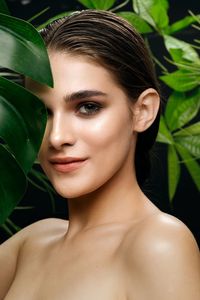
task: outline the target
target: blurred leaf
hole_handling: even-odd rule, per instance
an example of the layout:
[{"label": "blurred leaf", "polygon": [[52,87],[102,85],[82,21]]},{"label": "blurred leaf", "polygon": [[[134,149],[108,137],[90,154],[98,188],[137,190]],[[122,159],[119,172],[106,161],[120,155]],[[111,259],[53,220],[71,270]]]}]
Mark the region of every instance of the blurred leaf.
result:
[{"label": "blurred leaf", "polygon": [[169,195],[169,196],[171,202],[173,198],[180,178],[180,166],[178,158],[175,147],[171,145],[169,145],[168,150],[168,177]]},{"label": "blurred leaf", "polygon": [[25,192],[26,188],[26,177],[24,173],[19,165],[13,156],[4,146],[0,144],[0,158],[1,156],[0,165],[0,179],[1,177],[0,186],[0,224],[3,224],[14,208],[21,199]]},{"label": "blurred leaf", "polygon": [[132,12],[124,11],[126,12],[120,12],[116,14],[123,18],[127,20],[132,26],[136,28],[136,30],[140,32],[141,34],[148,33],[152,32],[153,31],[151,27],[138,15]]},{"label": "blurred leaf", "polygon": [[158,135],[156,141],[161,143],[172,144],[173,144],[173,138],[169,130],[168,129],[166,124],[165,121],[164,117],[161,114],[159,129]]},{"label": "blurred leaf", "polygon": [[4,0],[0,0],[0,13],[7,14],[5,15],[10,15],[10,13],[7,5],[5,1]]},{"label": "blurred leaf", "polygon": [[200,60],[198,54],[193,48],[190,44],[183,41],[177,39],[173,37],[168,35],[164,35],[164,39],[165,45],[172,57],[175,62],[181,62],[186,60],[189,61],[200,64]]},{"label": "blurred leaf", "polygon": [[133,8],[136,13],[142,18],[148,22],[149,24],[155,28],[161,28],[159,29],[165,28],[168,24],[169,21],[167,13],[168,7],[168,1],[166,0],[142,0],[144,1],[138,0],[133,0]]},{"label": "blurred leaf", "polygon": [[179,137],[179,136],[181,137],[193,135],[200,135],[200,122],[198,122],[182,129],[175,133],[174,134],[175,137]]},{"label": "blurred leaf", "polygon": [[181,145],[186,149],[195,157],[200,158],[200,135],[196,135],[194,136],[176,137],[175,138],[176,143],[180,144]]},{"label": "blurred leaf", "polygon": [[170,35],[175,33],[185,28],[193,23],[197,21],[193,16],[187,16],[182,19],[178,21],[177,21],[171,25],[169,27],[166,31],[166,33]]},{"label": "blurred leaf", "polygon": [[39,34],[35,28],[31,24],[20,19],[0,14],[0,43],[1,47],[0,56],[0,65],[30,77],[38,82],[53,86],[53,81],[48,57],[46,49],[44,42]]},{"label": "blurred leaf", "polygon": [[[27,173],[31,168],[35,160],[41,143],[45,128],[47,116],[46,115],[46,110],[44,104],[35,96],[22,87],[1,77],[0,78],[0,136],[8,145],[10,150],[18,162],[25,173]],[[13,175],[13,181],[16,179]]]},{"label": "blurred leaf", "polygon": [[168,128],[172,131],[182,127],[190,121],[196,116],[198,112],[200,107],[199,90],[191,96],[187,96],[182,93],[175,92],[170,96],[168,101],[167,104],[165,112],[165,117]]},{"label": "blurred leaf", "polygon": [[189,91],[193,89],[198,86],[199,86],[200,79],[200,75],[197,76],[197,74],[192,72],[188,70],[178,70],[174,72],[158,77],[170,87],[176,91],[182,92]]},{"label": "blurred leaf", "polygon": [[93,9],[106,10],[110,9],[116,1],[117,0],[77,0],[86,7],[89,8]]},{"label": "blurred leaf", "polygon": [[185,165],[193,180],[198,190],[200,191],[200,166],[196,161],[183,146],[179,144],[175,144],[176,148],[178,152],[182,158]]}]

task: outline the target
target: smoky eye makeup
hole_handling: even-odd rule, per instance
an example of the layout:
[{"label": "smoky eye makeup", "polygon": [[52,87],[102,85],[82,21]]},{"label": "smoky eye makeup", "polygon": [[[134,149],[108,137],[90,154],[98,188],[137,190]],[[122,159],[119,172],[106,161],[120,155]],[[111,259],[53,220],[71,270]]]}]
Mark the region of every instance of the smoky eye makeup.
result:
[{"label": "smoky eye makeup", "polygon": [[104,107],[99,102],[93,101],[84,101],[80,103],[76,106],[76,112],[78,115],[87,116],[91,116],[95,115],[100,112],[100,110]]}]

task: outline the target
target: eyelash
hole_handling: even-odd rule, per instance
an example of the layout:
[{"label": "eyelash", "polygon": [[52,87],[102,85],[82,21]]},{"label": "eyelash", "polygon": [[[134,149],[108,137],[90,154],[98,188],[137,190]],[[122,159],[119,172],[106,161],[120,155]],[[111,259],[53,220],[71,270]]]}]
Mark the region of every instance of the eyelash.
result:
[{"label": "eyelash", "polygon": [[[80,103],[77,108],[77,112],[82,115],[88,116],[96,114],[100,111],[102,107],[99,103],[93,102],[82,102],[84,103]],[[85,112],[81,112],[81,108],[82,108],[84,107],[88,109],[89,106],[91,110],[92,107],[92,111]]]},{"label": "eyelash", "polygon": [[[102,108],[102,107],[99,103],[93,102],[81,102],[83,103],[79,103],[76,108],[76,113],[80,114],[84,116],[88,116],[97,114]],[[86,106],[89,106],[90,106],[90,110],[92,106],[92,109],[93,107],[92,111],[85,112],[81,112],[81,108],[85,107],[85,108],[87,107],[88,110],[88,107]],[[48,117],[51,117],[53,113],[52,112],[50,108],[46,107]]]}]

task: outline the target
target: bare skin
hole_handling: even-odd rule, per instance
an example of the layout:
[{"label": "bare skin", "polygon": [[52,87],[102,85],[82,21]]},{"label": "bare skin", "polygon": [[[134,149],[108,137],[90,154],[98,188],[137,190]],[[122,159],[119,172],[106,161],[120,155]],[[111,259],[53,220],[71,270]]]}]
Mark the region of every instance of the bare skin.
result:
[{"label": "bare skin", "polygon": [[[29,226],[0,246],[0,299],[11,300],[44,300],[48,299],[57,300],[67,299],[72,300],[164,300],[185,299],[200,300],[200,272],[199,251],[193,236],[183,223],[157,209],[143,193],[137,183],[133,161],[133,156],[138,132],[146,130],[154,121],[159,105],[158,93],[152,89],[145,90],[134,105],[129,106],[124,92],[119,88],[110,74],[105,69],[82,58],[59,53],[50,53],[55,85],[53,90],[29,81],[28,87],[42,99],[50,110],[50,114],[39,156],[42,167],[59,193],[68,199],[69,221],[54,219],[43,220]],[[54,156],[78,156],[86,158],[86,162],[74,171],[60,172],[48,160]],[[87,97],[87,102],[101,104],[102,108],[89,115],[87,110],[92,108],[80,104],[80,99],[67,102],[63,100],[67,91],[69,95],[82,90],[100,90],[105,95]]]}]

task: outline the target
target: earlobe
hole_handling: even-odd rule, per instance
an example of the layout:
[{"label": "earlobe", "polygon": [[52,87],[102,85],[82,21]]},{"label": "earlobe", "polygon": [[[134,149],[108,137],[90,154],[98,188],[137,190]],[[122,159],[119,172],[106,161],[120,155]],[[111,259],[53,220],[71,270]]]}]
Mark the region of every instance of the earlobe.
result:
[{"label": "earlobe", "polygon": [[137,132],[142,132],[149,128],[151,126],[155,119],[159,110],[160,104],[160,98],[158,93],[155,89],[151,88],[148,88],[140,94],[137,101],[134,104],[132,108],[133,116],[133,130]]}]

